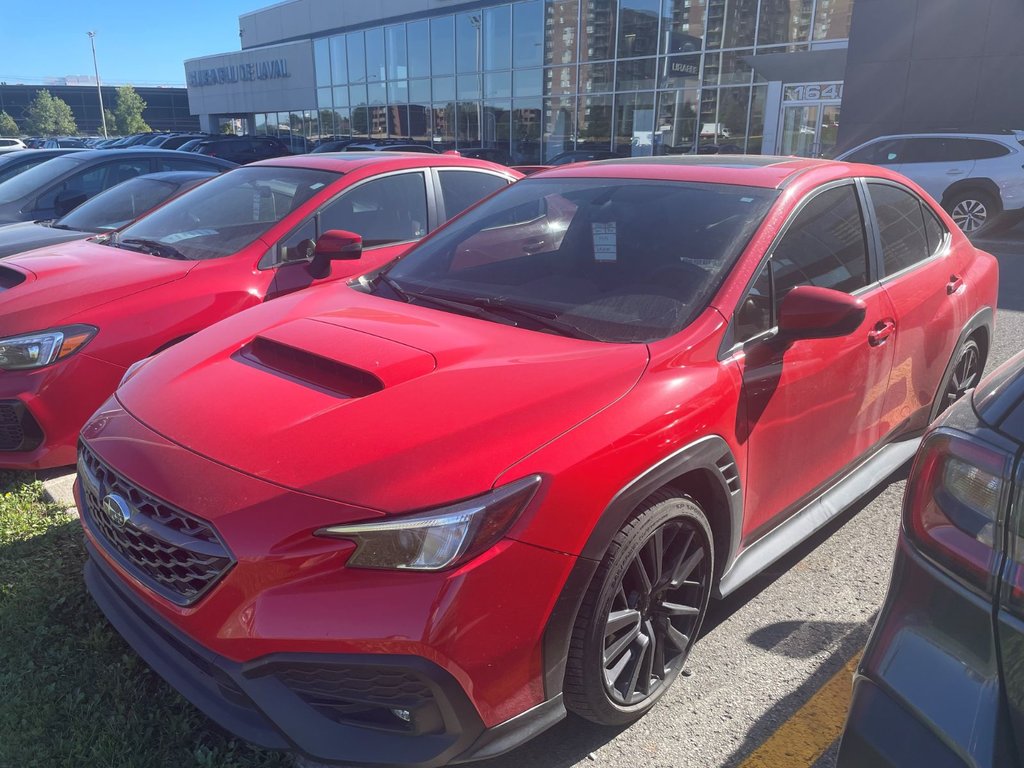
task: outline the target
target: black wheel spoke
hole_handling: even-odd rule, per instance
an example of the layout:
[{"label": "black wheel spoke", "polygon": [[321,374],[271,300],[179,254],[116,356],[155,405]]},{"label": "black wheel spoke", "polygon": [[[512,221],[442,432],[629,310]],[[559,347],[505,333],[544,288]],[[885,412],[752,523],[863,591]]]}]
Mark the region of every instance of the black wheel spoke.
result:
[{"label": "black wheel spoke", "polygon": [[641,594],[649,594],[652,588],[652,582],[648,574],[639,554],[633,560],[630,567],[638,577],[639,585]]},{"label": "black wheel spoke", "polygon": [[610,614],[606,623],[606,629],[605,633],[606,637],[615,634],[624,629],[632,625],[639,626],[641,618],[640,612],[632,609],[626,609],[618,611],[614,611]]},{"label": "black wheel spoke", "polygon": [[605,648],[604,657],[604,665],[606,666],[614,661],[636,640],[640,633],[640,625],[639,623],[618,639],[614,641]]},{"label": "black wheel spoke", "polygon": [[705,554],[703,549],[697,549],[680,563],[678,568],[673,574],[672,585],[680,585],[690,576],[703,559]]},{"label": "black wheel spoke", "polygon": [[664,601],[659,604],[657,611],[671,617],[676,616],[695,616],[699,615],[699,608],[692,606],[685,605]]},{"label": "black wheel spoke", "polygon": [[624,700],[629,702],[636,692],[638,683],[640,676],[645,665],[645,660],[649,654],[651,640],[650,636],[641,634],[638,639],[637,645],[633,650],[630,668],[624,671],[626,678],[626,684],[622,690]]},{"label": "black wheel spoke", "polygon": [[680,651],[685,651],[689,643],[689,637],[678,630],[671,623],[667,623],[666,626],[665,638],[667,642]]}]

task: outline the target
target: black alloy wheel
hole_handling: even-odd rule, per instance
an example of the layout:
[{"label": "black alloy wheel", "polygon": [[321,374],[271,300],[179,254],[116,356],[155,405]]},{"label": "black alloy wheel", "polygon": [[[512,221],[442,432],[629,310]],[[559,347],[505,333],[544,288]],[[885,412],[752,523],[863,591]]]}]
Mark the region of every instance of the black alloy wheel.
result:
[{"label": "black alloy wheel", "polygon": [[638,719],[651,708],[681,672],[698,633],[708,604],[713,574],[713,544],[709,526],[701,508],[690,499],[661,490],[646,500],[641,512],[618,532],[587,593],[574,629],[565,686],[566,704],[580,716],[604,725],[622,725]]},{"label": "black alloy wheel", "polygon": [[981,376],[984,365],[979,346],[973,339],[969,339],[961,346],[945,389],[940,412],[946,410],[977,384]]}]

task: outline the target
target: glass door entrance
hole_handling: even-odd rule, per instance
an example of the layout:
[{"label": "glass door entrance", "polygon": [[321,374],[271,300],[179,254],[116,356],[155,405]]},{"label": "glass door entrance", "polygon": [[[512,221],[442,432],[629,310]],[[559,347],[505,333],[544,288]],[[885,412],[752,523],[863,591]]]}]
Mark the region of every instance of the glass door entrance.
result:
[{"label": "glass door entrance", "polygon": [[780,126],[776,150],[779,154],[809,157],[830,157],[836,145],[843,88],[842,82],[785,85],[783,92]]}]

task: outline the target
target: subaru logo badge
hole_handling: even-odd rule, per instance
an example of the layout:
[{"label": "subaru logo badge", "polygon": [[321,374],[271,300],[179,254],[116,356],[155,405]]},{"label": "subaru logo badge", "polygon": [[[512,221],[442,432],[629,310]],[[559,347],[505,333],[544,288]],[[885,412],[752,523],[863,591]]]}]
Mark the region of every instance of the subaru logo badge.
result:
[{"label": "subaru logo badge", "polygon": [[123,528],[129,521],[131,517],[131,508],[126,500],[118,494],[111,493],[105,496],[102,501],[101,508],[102,515],[109,524],[118,529]]}]

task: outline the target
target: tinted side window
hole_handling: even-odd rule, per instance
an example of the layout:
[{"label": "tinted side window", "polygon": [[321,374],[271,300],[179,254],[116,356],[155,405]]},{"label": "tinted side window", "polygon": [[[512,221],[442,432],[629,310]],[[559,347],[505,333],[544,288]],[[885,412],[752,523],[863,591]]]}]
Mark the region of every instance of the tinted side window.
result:
[{"label": "tinted side window", "polygon": [[213,167],[200,159],[185,158],[159,158],[156,162],[158,172],[171,171],[215,171],[219,169]]},{"label": "tinted side window", "polygon": [[892,274],[926,259],[932,253],[925,227],[925,216],[920,200],[908,191],[889,185],[872,183],[868,185],[879,228],[886,274]]},{"label": "tinted side window", "polygon": [[1010,153],[1010,149],[996,142],[983,140],[964,140],[965,148],[971,159],[975,159],[979,160],[996,158],[1004,156]]},{"label": "tinted side window", "polygon": [[427,208],[424,175],[421,171],[383,177],[366,182],[345,193],[322,211],[320,219],[320,231],[346,230],[362,234],[364,246],[369,247],[418,239],[427,233]]},{"label": "tinted side window", "polygon": [[885,165],[890,164],[897,164],[903,161],[904,141],[900,139],[890,139],[875,142],[858,150],[845,159],[850,162]]},{"label": "tinted side window", "polygon": [[774,327],[775,323],[771,298],[771,274],[772,264],[769,262],[764,265],[760,274],[751,287],[746,297],[737,309],[735,319],[735,332],[737,341],[742,342]]},{"label": "tinted side window", "polygon": [[867,250],[863,221],[854,185],[848,184],[817,194],[799,213],[774,251],[773,255],[776,302],[780,301],[790,289],[798,285],[813,285],[851,293],[867,284]]},{"label": "tinted side window", "polygon": [[948,233],[947,229],[937,216],[932,212],[927,204],[923,204],[922,207],[924,215],[925,227],[930,254],[935,254],[943,244]]},{"label": "tinted side window", "polygon": [[472,171],[442,171],[438,172],[445,208],[445,215],[449,218],[453,217],[491,193],[506,186],[509,182],[504,178],[491,174]]}]

